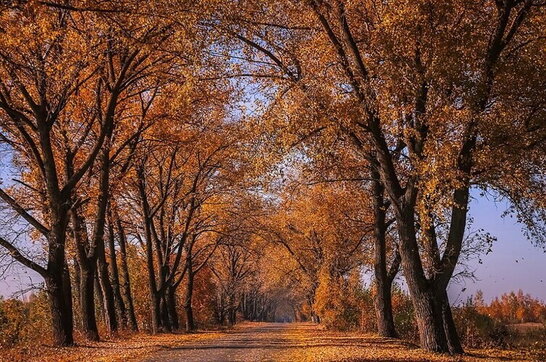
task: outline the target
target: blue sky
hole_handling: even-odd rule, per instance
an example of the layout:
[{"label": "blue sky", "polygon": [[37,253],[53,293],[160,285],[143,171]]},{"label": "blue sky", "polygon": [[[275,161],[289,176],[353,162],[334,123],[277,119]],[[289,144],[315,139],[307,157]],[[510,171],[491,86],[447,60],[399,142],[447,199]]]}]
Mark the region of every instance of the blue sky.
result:
[{"label": "blue sky", "polygon": [[[509,205],[505,202],[495,202],[490,199],[476,196],[471,202],[470,213],[474,220],[473,229],[483,228],[498,239],[493,245],[491,253],[482,256],[482,265],[475,261],[471,264],[477,280],[466,279],[460,282],[451,284],[449,290],[451,303],[463,302],[478,290],[483,290],[485,300],[489,300],[505,292],[521,290],[535,297],[546,301],[546,253],[544,248],[535,246],[524,236],[521,225],[512,217],[501,217]],[[467,288],[464,292],[460,292],[463,288]]]}]

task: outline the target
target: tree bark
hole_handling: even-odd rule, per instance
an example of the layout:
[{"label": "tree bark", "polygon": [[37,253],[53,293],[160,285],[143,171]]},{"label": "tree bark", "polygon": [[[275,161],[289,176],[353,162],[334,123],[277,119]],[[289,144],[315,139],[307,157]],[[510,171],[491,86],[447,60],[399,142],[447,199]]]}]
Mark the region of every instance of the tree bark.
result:
[{"label": "tree bark", "polygon": [[120,252],[121,276],[122,277],[121,290],[126,308],[127,318],[129,328],[134,331],[138,331],[138,326],[134,309],[133,300],[131,292],[129,269],[127,263],[127,256],[126,245],[127,241],[123,227],[120,219],[116,214],[116,222]]},{"label": "tree bark", "polygon": [[180,328],[178,314],[176,307],[176,289],[171,287],[167,289],[167,305],[169,317],[169,320],[173,330],[177,330]]},{"label": "tree bark", "polygon": [[160,301],[156,292],[150,292],[151,310],[151,325],[152,331],[151,329],[152,334],[156,334],[160,332],[161,327],[160,314]]},{"label": "tree bark", "polygon": [[48,237],[49,246],[47,275],[45,278],[46,285],[49,297],[52,322],[54,344],[58,346],[68,346],[73,345],[73,316],[70,280],[66,263],[65,254],[65,246],[67,222],[68,217],[66,208],[60,206],[52,205],[53,213],[52,217],[53,225]]},{"label": "tree bark", "polygon": [[45,280],[46,284],[50,308],[53,333],[53,343],[57,346],[69,346],[73,345],[73,332],[72,317],[69,315],[71,311],[67,303],[64,291],[62,272],[50,276]]},{"label": "tree bark", "polygon": [[117,314],[118,321],[120,321],[122,327],[126,327],[127,323],[127,315],[125,305],[122,298],[121,293],[119,278],[119,274],[116,257],[115,243],[114,228],[112,224],[111,216],[108,225],[108,247],[110,258],[109,269],[111,278],[114,300],[115,307]]},{"label": "tree bark", "polygon": [[74,239],[76,246],[76,253],[79,269],[79,288],[80,310],[82,322],[82,329],[86,339],[93,341],[99,341],[99,334],[96,321],[95,308],[95,284],[96,260],[95,253],[89,247],[88,238],[85,225],[80,213],[76,208],[71,211],[71,217]]},{"label": "tree bark", "polygon": [[191,257],[189,257],[187,263],[187,277],[186,292],[184,305],[186,320],[185,328],[186,326],[186,332],[191,332],[195,330],[195,326],[192,305],[194,275],[192,271],[192,266]]},{"label": "tree bark", "polygon": [[114,292],[110,280],[108,270],[108,265],[106,261],[105,250],[104,233],[106,221],[106,214],[108,203],[109,189],[110,160],[109,156],[111,128],[110,128],[106,143],[101,151],[99,160],[101,165],[100,178],[99,193],[97,205],[97,212],[94,224],[93,239],[93,244],[96,249],[97,257],[97,264],[99,280],[103,293],[107,328],[110,333],[115,333],[118,329],[118,322],[116,316],[116,311],[114,297]]},{"label": "tree bark", "polygon": [[464,351],[461,344],[459,336],[456,329],[452,314],[448,296],[446,291],[444,289],[442,299],[442,314],[444,329],[446,336],[449,350],[451,354],[462,354]]},{"label": "tree bark", "polygon": [[374,211],[374,270],[375,284],[374,305],[376,313],[377,327],[379,336],[396,338],[398,335],[395,328],[392,307],[392,282],[395,275],[389,276],[387,269],[386,220],[386,210],[387,206],[384,200],[384,189],[381,183],[379,173],[376,169],[372,169],[372,176],[373,181],[372,188],[372,192]]},{"label": "tree bark", "polygon": [[397,227],[400,239],[400,251],[405,278],[407,282],[409,291],[414,307],[416,320],[418,325],[421,347],[429,351],[444,353],[449,352],[446,335],[444,330],[442,314],[442,301],[437,298],[433,284],[426,278],[420,259],[414,226],[413,217],[413,209],[400,210],[395,208],[397,216]]},{"label": "tree bark", "polygon": [[104,299],[102,288],[99,281],[98,271],[95,267],[94,279],[95,301],[96,309],[98,309],[98,314],[100,317],[103,323],[106,321]]},{"label": "tree bark", "polygon": [[81,314],[83,331],[86,338],[93,341],[99,341],[99,335],[96,321],[95,308],[95,296],[94,292],[95,274],[95,263],[91,263],[92,267],[90,266],[82,267],[83,264],[80,263],[81,272],[80,301]]},{"label": "tree bark", "polygon": [[98,277],[99,282],[101,287],[104,300],[104,310],[105,320],[109,333],[114,333],[118,330],[118,326],[116,314],[113,291],[109,278],[108,271],[108,267],[105,259],[104,248],[104,244],[99,245],[97,265]]}]

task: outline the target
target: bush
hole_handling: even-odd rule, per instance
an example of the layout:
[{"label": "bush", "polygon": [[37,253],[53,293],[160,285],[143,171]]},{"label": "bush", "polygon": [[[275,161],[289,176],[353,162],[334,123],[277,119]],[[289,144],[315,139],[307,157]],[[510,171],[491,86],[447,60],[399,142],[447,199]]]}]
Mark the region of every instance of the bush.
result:
[{"label": "bush", "polygon": [[400,337],[412,341],[418,340],[418,333],[417,324],[415,320],[413,305],[409,295],[401,289],[398,285],[394,284],[392,294],[392,302],[395,326],[396,329]]},{"label": "bush", "polygon": [[359,276],[356,272],[347,277],[331,276],[327,269],[319,275],[319,286],[316,292],[314,309],[318,314],[323,325],[330,329],[341,330],[355,330],[359,328],[362,308],[362,299],[358,297],[362,292]]},{"label": "bush", "polygon": [[481,313],[470,299],[464,306],[453,308],[453,317],[462,342],[465,346],[473,348],[494,347],[506,347],[509,334],[508,328],[503,322],[494,319],[487,315]]},{"label": "bush", "polygon": [[16,346],[22,346],[29,345],[38,340],[43,341],[43,336],[49,335],[49,323],[50,323],[45,292],[40,292],[39,294],[31,296],[27,303],[17,299],[0,300],[0,348],[10,348]]}]

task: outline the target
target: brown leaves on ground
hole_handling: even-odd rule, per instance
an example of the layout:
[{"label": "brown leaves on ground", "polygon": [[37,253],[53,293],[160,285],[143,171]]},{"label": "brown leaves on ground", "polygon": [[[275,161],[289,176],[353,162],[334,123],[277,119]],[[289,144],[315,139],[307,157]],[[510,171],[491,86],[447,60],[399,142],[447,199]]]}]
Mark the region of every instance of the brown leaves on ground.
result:
[{"label": "brown leaves on ground", "polygon": [[307,327],[293,330],[290,338],[298,341],[299,346],[290,350],[283,360],[290,361],[346,361],[350,362],[379,361],[476,361],[513,360],[517,361],[532,360],[544,360],[546,353],[538,351],[514,351],[495,349],[467,349],[465,355],[457,357],[429,353],[422,350],[416,345],[406,341],[379,337],[373,334],[364,334],[356,332],[336,332],[320,330],[311,325]]},{"label": "brown leaves on ground", "polygon": [[[252,356],[261,356],[259,360],[276,361],[347,361],[485,361],[503,360],[530,361],[545,360],[546,354],[540,351],[513,351],[494,349],[467,350],[467,355],[456,357],[428,353],[418,348],[415,344],[405,341],[379,337],[375,335],[355,332],[332,332],[310,323],[279,324],[267,323],[243,323],[231,330],[199,332],[192,334],[171,334],[149,335],[141,333],[100,342],[83,343],[71,348],[55,348],[41,345],[30,351],[13,350],[1,353],[0,361],[117,361],[154,359],[154,355],[162,358],[171,356],[183,361],[185,352],[189,359],[198,357],[204,361],[221,356],[222,348],[226,349],[225,358],[237,356],[235,360],[254,360]],[[251,339],[247,345],[239,339],[242,334]],[[268,341],[282,341],[281,345],[269,346]],[[251,340],[259,340],[260,343],[253,345]],[[178,347],[188,346],[187,351]],[[233,347],[229,342],[233,339]]]},{"label": "brown leaves on ground", "polygon": [[19,348],[0,352],[0,362],[9,361],[38,361],[43,362],[52,361],[125,361],[131,359],[137,359],[162,349],[188,343],[212,339],[221,334],[223,332],[211,331],[188,334],[174,334],[176,333],[152,335],[142,333],[138,333],[127,336],[121,336],[103,341],[99,342],[87,342],[79,343],[74,347],[57,348],[46,345],[39,345],[32,349],[27,349],[23,350]]}]

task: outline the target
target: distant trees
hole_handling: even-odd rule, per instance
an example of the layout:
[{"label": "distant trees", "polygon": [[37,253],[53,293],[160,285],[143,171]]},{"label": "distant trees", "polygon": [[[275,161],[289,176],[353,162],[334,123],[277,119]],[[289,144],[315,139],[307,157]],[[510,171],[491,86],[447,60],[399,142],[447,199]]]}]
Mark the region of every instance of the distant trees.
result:
[{"label": "distant trees", "polygon": [[[480,312],[488,315],[493,318],[500,320],[506,323],[524,323],[528,322],[543,323],[546,321],[546,307],[543,302],[528,295],[519,290],[516,294],[516,292],[505,293],[499,297],[495,297],[489,304],[483,303],[478,303],[477,299],[475,302],[477,308]],[[478,293],[475,297],[478,298]]]}]

